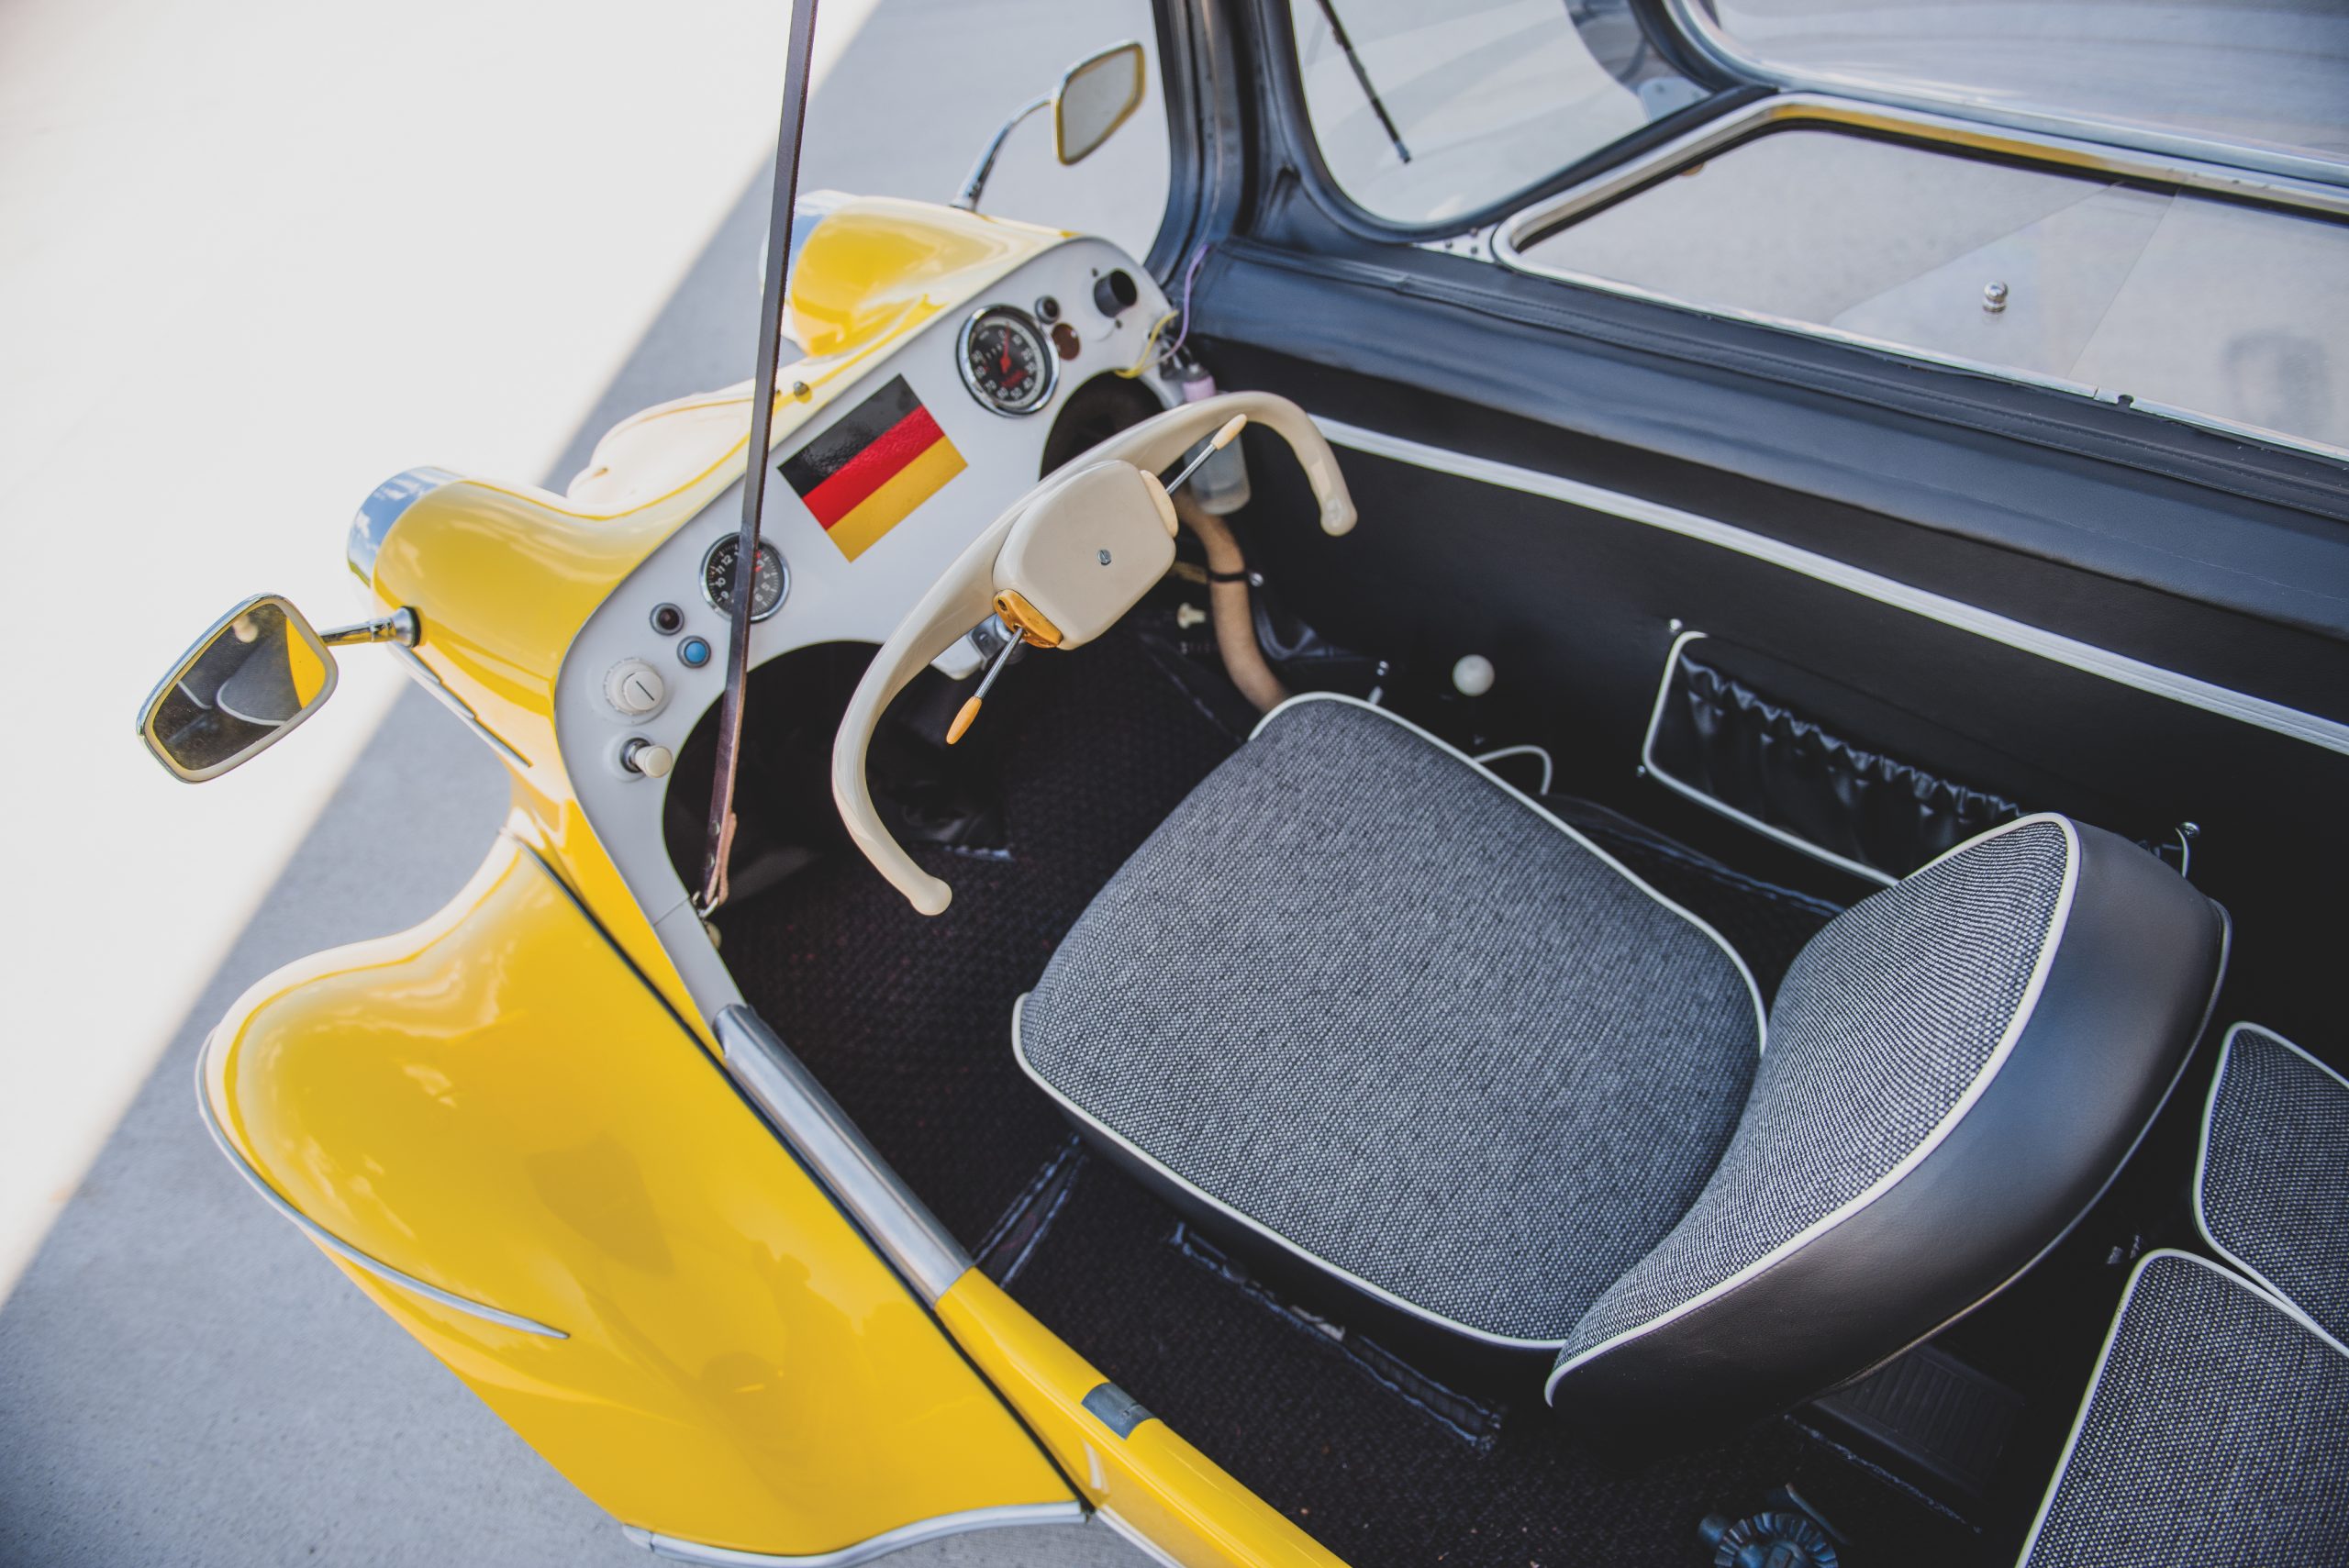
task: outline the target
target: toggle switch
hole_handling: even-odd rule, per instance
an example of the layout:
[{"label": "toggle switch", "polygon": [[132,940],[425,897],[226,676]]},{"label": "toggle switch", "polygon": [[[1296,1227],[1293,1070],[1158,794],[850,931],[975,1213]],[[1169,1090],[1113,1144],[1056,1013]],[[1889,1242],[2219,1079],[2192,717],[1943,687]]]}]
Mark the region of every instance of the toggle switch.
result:
[{"label": "toggle switch", "polygon": [[620,752],[620,764],[629,771],[643,776],[656,779],[666,776],[674,768],[674,757],[672,750],[638,736],[624,743]]}]

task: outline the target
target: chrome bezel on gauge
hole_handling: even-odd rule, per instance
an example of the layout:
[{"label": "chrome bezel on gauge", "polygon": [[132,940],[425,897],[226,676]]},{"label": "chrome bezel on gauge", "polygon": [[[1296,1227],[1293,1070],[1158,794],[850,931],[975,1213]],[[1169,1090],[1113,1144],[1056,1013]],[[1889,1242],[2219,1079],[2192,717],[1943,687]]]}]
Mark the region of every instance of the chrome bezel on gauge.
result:
[{"label": "chrome bezel on gauge", "polygon": [[[1057,386],[1060,357],[1049,335],[1027,312],[1008,305],[992,305],[975,311],[964,321],[958,335],[955,352],[957,371],[966,389],[982,406],[1005,417],[1023,417],[1041,410],[1050,401]],[[1008,406],[982,389],[972,372],[969,353],[972,338],[981,326],[994,317],[1007,318],[1029,335],[1039,350],[1041,366],[1037,391],[1018,406]]]},{"label": "chrome bezel on gauge", "polygon": [[[729,532],[713,542],[701,559],[699,579],[701,595],[707,604],[722,614],[731,615],[731,603],[720,603],[711,585],[710,570],[716,555],[729,545],[739,547],[740,535]],[[763,611],[754,607],[751,618],[753,623],[765,621],[778,612],[788,599],[791,586],[791,571],[787,560],[771,541],[762,539],[758,548],[760,552],[773,554],[779,567],[782,585],[774,603]]]}]

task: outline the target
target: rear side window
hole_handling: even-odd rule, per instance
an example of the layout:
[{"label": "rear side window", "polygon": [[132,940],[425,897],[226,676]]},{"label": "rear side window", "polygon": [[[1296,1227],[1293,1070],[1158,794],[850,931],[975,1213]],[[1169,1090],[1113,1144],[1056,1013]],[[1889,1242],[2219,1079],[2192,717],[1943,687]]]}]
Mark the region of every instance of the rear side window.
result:
[{"label": "rear side window", "polygon": [[1307,114],[1324,164],[1344,195],[1369,214],[1400,225],[1433,224],[1475,213],[1534,184],[1647,123],[1699,100],[1707,92],[1675,71],[1651,44],[1624,0],[1291,0],[1291,14]]}]

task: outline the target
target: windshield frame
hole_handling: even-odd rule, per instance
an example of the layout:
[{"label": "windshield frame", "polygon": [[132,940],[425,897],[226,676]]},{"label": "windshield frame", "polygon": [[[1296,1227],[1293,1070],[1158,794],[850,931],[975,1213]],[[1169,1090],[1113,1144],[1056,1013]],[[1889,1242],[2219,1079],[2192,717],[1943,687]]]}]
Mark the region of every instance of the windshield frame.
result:
[{"label": "windshield frame", "polygon": [[[1254,31],[1271,67],[1264,79],[1274,97],[1266,117],[1281,144],[1280,151],[1314,203],[1335,223],[1359,239],[1411,243],[1440,241],[1482,231],[1534,204],[1573,189],[1767,95],[1767,88],[1745,83],[1689,50],[1685,38],[1649,31],[1649,39],[1681,73],[1708,91],[1705,95],[1465,214],[1414,224],[1383,217],[1357,202],[1340,183],[1324,158],[1308,108],[1289,0],[1253,0]],[[1634,4],[1633,13],[1645,28],[1655,10],[1650,4]]]},{"label": "windshield frame", "polygon": [[1798,71],[1778,65],[1748,51],[1694,0],[1657,0],[1664,19],[1678,33],[1687,48],[1725,76],[1785,93],[1822,95],[1889,107],[1947,116],[2008,129],[2096,142],[2194,162],[2222,165],[2303,182],[2349,187],[2349,161],[2297,154],[2228,139],[2161,131],[2085,114],[2068,114],[2050,108],[2019,108],[1974,93],[1935,93],[1843,72]]}]

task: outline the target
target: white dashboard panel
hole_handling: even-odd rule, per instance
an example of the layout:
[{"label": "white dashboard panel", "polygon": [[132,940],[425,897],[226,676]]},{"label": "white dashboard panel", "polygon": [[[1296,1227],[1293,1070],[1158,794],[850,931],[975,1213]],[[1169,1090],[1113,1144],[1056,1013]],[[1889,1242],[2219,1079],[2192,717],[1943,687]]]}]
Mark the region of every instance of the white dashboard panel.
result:
[{"label": "white dashboard panel", "polygon": [[[833,641],[881,642],[969,541],[1038,480],[1045,442],[1061,408],[1085,382],[1134,363],[1167,303],[1148,273],[1114,245],[1078,237],[1030,260],[961,309],[941,315],[829,399],[828,407],[771,458],[761,535],[783,555],[790,578],[780,609],[751,629],[753,667],[795,650]],[[722,695],[727,614],[703,596],[704,557],[740,528],[741,499],[738,484],[664,541],[588,619],[565,659],[556,687],[556,722],[565,765],[586,817],[653,921],[706,1011],[733,1000],[731,983],[701,935],[663,843],[661,817],[670,780],[646,778],[621,765],[622,749],[638,739],[681,754],[696,726]],[[965,465],[852,560],[777,470],[901,375]],[[1032,414],[1008,417],[979,402],[958,371],[958,340],[964,324],[980,311],[1001,305],[1030,312],[1048,295],[1081,342],[1076,358],[1061,361],[1053,392]],[[640,702],[642,683],[610,679],[633,660],[657,672],[662,690],[658,707],[630,717],[607,695],[617,684]],[[1112,318],[1094,305],[1096,279],[1123,269],[1140,289],[1139,302]],[[679,651],[696,637],[712,651],[703,668],[688,667]],[[655,629],[654,612],[668,604],[684,612],[674,634]],[[1139,382],[1165,403],[1172,395],[1154,374]]]}]

